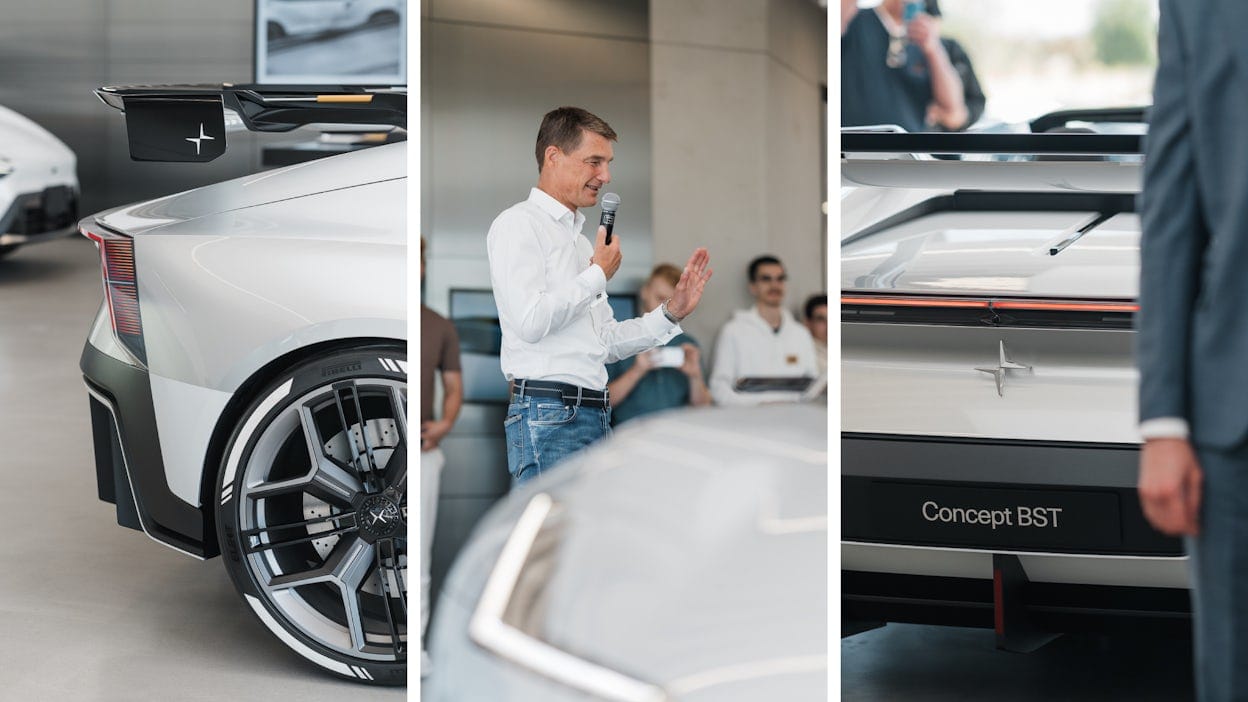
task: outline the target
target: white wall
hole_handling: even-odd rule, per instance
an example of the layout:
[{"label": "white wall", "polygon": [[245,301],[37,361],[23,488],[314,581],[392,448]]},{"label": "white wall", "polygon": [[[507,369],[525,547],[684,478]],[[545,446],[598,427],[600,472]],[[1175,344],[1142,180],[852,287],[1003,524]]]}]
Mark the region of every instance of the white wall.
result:
[{"label": "white wall", "polygon": [[[634,292],[651,267],[651,150],[648,25],[646,0],[429,0],[422,4],[422,233],[429,242],[425,304],[445,314],[450,288],[490,288],[485,240],[489,225],[501,210],[527,197],[538,176],[533,146],[542,116],[556,106],[571,105],[585,108],[609,122],[618,134],[610,187],[622,200],[616,232],[622,237],[624,264],[607,289]],[[585,214],[596,219],[597,208]]]},{"label": "white wall", "polygon": [[825,191],[825,109],[827,13],[810,0],[652,0],[650,14],[655,256],[681,265],[695,246],[708,246],[715,274],[698,311],[684,326],[705,346],[710,346],[719,328],[735,310],[750,305],[745,274],[747,263],[758,254],[772,253],[784,261],[790,276],[788,306],[796,312],[808,294],[826,290],[826,218],[820,213]]}]

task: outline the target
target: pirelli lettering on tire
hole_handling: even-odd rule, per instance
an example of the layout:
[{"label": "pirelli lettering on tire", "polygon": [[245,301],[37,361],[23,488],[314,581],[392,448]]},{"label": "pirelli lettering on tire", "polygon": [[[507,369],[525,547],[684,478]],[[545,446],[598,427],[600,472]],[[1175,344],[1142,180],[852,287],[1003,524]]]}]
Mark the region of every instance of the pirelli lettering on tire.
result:
[{"label": "pirelli lettering on tire", "polygon": [[924,521],[987,527],[993,530],[1004,527],[1043,528],[1059,528],[1059,518],[1064,509],[1059,507],[1029,506],[1019,506],[996,509],[987,509],[957,506],[942,506],[933,500],[923,502],[921,510]]}]

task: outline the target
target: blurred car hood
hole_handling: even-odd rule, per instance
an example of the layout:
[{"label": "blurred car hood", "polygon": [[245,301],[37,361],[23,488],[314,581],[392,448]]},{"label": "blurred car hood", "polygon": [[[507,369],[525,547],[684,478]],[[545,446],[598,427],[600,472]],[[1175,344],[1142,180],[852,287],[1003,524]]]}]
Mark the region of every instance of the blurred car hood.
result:
[{"label": "blurred car hood", "polygon": [[316,160],[250,175],[188,191],[107,211],[97,215],[96,220],[109,228],[132,235],[141,234],[174,224],[222,213],[320,193],[406,177],[406,141],[373,147],[350,153]]},{"label": "blurred car hood", "polygon": [[813,699],[811,689],[825,690],[827,649],[827,410],[823,405],[775,405],[763,407],[706,409],[665,413],[630,423],[602,444],[514,493],[482,522],[442,593],[472,606],[516,518],[536,492],[547,492],[561,508],[559,549],[538,610],[543,640],[563,650],[663,688],[676,700]]},{"label": "blurred car hood", "polygon": [[74,153],[54,135],[33,121],[10,109],[0,106],[0,166],[12,171],[10,178],[21,182],[15,189],[19,192],[40,190],[50,184],[61,183],[76,185],[76,158]]}]

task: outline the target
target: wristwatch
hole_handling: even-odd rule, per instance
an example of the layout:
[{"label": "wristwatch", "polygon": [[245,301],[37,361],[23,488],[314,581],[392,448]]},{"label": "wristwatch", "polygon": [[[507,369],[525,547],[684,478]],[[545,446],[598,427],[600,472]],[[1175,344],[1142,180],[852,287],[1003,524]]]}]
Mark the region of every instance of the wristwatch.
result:
[{"label": "wristwatch", "polygon": [[665,300],[660,306],[660,309],[665,317],[673,324],[679,324],[683,319],[683,317],[677,317],[671,313],[668,307],[669,300]]}]

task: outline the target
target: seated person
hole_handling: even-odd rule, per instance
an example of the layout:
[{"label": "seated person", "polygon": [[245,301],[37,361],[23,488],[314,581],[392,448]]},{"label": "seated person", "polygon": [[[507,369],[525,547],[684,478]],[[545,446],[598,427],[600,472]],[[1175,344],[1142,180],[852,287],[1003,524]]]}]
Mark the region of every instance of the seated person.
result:
[{"label": "seated person", "polygon": [[814,344],[810,334],[783,305],[787,278],[783,265],[776,257],[765,255],[754,259],[748,267],[749,291],[756,302],[754,306],[737,312],[723,328],[718,337],[710,386],[712,397],[718,405],[742,405],[800,400],[800,392],[789,391],[742,392],[737,389],[737,380],[748,377],[815,377],[819,375]]},{"label": "seated person", "polygon": [[[703,378],[698,343],[687,334],[681,333],[661,347],[607,365],[609,395],[612,408],[612,422],[616,425],[638,416],[666,409],[688,405],[701,406],[711,404],[711,396]],[[640,291],[641,304],[646,312],[653,310],[671,296],[681,274],[681,270],[672,264],[662,263],[655,267]],[[669,349],[683,349],[683,359],[679,366],[660,366],[661,356],[672,353]]]}]

